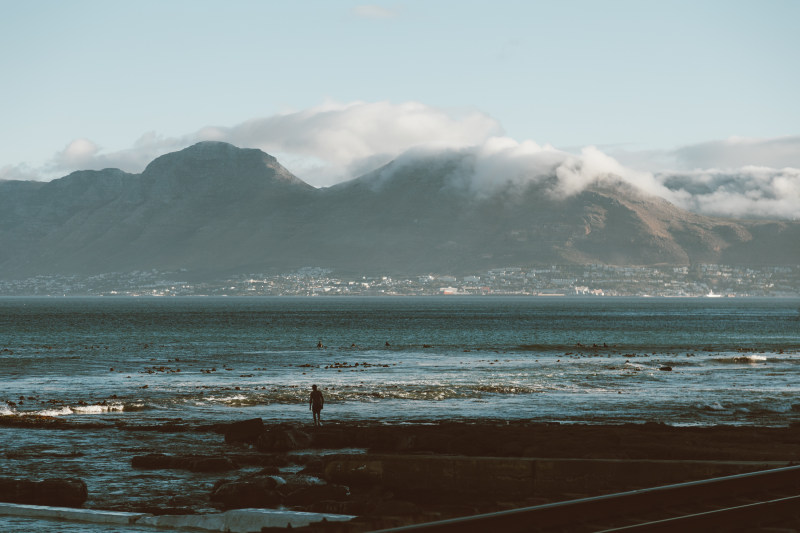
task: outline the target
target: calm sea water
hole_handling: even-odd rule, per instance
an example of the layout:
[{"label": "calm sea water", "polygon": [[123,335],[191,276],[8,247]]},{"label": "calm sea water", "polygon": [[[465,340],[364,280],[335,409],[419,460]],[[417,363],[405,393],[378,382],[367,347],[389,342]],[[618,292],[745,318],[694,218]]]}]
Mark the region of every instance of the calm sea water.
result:
[{"label": "calm sea water", "polygon": [[[783,426],[800,421],[800,300],[702,299],[392,298],[0,299],[0,416],[38,414],[99,423],[106,428],[54,430],[0,427],[0,470],[4,476],[28,478],[79,477],[88,483],[90,508],[133,510],[138,504],[182,507],[209,513],[208,494],[219,475],[174,471],[134,471],[130,466],[131,456],[149,453],[215,453],[225,449],[220,435],[188,431],[150,431],[143,428],[175,420],[199,424],[261,417],[267,421],[312,422],[306,401],[312,382],[322,388],[326,398],[323,423],[328,420],[413,421],[495,419],[597,423],[658,421],[678,425],[738,424]],[[105,526],[66,524],[0,516],[2,531],[105,531]]]},{"label": "calm sea water", "polygon": [[0,300],[0,414],[36,413],[77,419],[143,421],[171,419],[212,422],[254,417],[270,420],[306,420],[309,385],[316,382],[326,395],[325,419],[402,421],[450,418],[497,418],[571,422],[661,421],[672,424],[739,424],[786,425],[800,419],[800,300],[703,299],[439,298],[330,298],[54,299],[16,298]]}]

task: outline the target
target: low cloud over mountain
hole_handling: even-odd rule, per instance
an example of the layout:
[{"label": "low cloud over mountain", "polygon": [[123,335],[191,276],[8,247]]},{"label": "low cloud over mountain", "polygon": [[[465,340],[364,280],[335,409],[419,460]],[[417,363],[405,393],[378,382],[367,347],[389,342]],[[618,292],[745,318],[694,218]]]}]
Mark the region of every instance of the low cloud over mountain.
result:
[{"label": "low cloud over mountain", "polygon": [[152,159],[200,141],[221,141],[273,153],[295,174],[314,186],[329,186],[360,176],[394,159],[410,161],[414,156],[447,149],[471,152],[474,166],[468,179],[475,191],[491,191],[497,180],[519,184],[535,181],[555,170],[558,180],[551,192],[563,196],[577,194],[603,176],[612,175],[693,212],[715,216],[800,219],[800,136],[765,139],[738,138],[687,145],[671,151],[637,151],[588,147],[572,153],[530,141],[519,142],[504,136],[503,126],[493,118],[476,110],[445,110],[418,103],[356,102],[343,104],[331,102],[313,108],[252,119],[230,127],[210,126],[179,137],[164,137],[153,132],[142,135],[130,149],[109,152],[88,138],[72,141],[42,169],[23,165],[0,167],[0,179],[37,179],[44,175],[61,175],[80,169],[118,168],[133,173],[141,172]]},{"label": "low cloud over mountain", "polygon": [[[495,138],[478,148],[414,149],[370,173],[328,188],[315,188],[293,175],[273,157],[259,150],[238,148],[222,142],[205,142],[157,158],[138,175],[115,169],[79,171],[51,182],[14,181],[0,182],[0,277],[25,277],[40,273],[81,274],[152,269],[166,270],[185,269],[197,278],[212,278],[230,273],[275,271],[313,265],[354,272],[420,273],[433,271],[472,272],[508,265],[592,263],[644,265],[713,262],[733,264],[800,264],[800,222],[718,219],[687,212],[652,194],[665,187],[651,176],[629,171],[598,150],[588,149],[578,156],[533,144]],[[689,186],[682,182],[674,182],[675,191]]]},{"label": "low cloud over mountain", "polygon": [[653,175],[655,180],[664,186],[665,190],[657,194],[690,211],[711,215],[754,218],[780,218],[794,220],[800,219],[800,136],[766,139],[736,138],[684,146],[673,151],[619,152],[619,159],[634,168],[657,169]]},{"label": "low cloud over mountain", "polygon": [[734,170],[701,170],[679,173],[664,174],[656,176],[670,192],[663,197],[670,199],[677,205],[694,212],[720,216],[735,216],[751,218],[775,218],[793,220],[800,220],[800,168],[789,168],[777,169],[750,166]]},{"label": "low cloud over mountain", "polygon": [[[109,153],[89,139],[75,139],[53,157],[43,172],[64,174],[80,169],[100,169],[114,167],[131,172],[139,172],[154,158],[201,141],[221,141],[243,147],[256,148],[277,155],[307,181],[319,186],[329,185],[352,178],[386,163],[406,150],[417,146],[440,147],[460,147],[480,144],[490,137],[503,133],[500,124],[486,114],[472,110],[443,110],[413,102],[399,104],[354,102],[345,104],[330,102],[313,108],[252,119],[230,127],[209,126],[179,137],[165,137],[152,132],[142,135],[131,148]],[[0,174],[0,179],[13,179],[18,168],[6,167]]]}]

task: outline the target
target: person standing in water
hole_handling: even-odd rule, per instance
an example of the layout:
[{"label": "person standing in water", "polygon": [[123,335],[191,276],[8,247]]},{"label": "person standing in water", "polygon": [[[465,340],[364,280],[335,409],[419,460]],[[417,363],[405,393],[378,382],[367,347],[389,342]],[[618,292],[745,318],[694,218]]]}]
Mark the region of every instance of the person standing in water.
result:
[{"label": "person standing in water", "polygon": [[309,397],[309,407],[312,412],[315,426],[321,426],[320,415],[323,408],[324,402],[324,398],[321,392],[317,389],[317,385],[312,385],[312,390]]}]

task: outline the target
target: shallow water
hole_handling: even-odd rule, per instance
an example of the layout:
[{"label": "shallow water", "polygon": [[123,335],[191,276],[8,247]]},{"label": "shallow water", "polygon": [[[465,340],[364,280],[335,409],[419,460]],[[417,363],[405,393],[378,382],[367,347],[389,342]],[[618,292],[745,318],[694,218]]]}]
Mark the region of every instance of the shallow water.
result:
[{"label": "shallow water", "polygon": [[42,533],[46,532],[59,533],[93,533],[97,532],[118,533],[152,533],[155,531],[163,531],[163,529],[155,529],[151,527],[138,526],[116,526],[105,524],[95,524],[79,522],[72,522],[26,518],[22,517],[0,516],[0,525],[5,533],[26,533],[35,532]]},{"label": "shallow water", "polygon": [[674,424],[739,424],[786,425],[800,418],[797,373],[800,368],[799,300],[536,298],[322,298],[52,299],[0,299],[0,363],[2,370],[0,414],[34,413],[84,419],[108,419],[135,422],[174,418],[212,422],[260,416],[267,420],[293,420],[306,418],[309,385],[318,383],[327,397],[324,415],[344,420],[418,420],[450,417],[527,419],[552,421],[607,422],[657,420]]}]

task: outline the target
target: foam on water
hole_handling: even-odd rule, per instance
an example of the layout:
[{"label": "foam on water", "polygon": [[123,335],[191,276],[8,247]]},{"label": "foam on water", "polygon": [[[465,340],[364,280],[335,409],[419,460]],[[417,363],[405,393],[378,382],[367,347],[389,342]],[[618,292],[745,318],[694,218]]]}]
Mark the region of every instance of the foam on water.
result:
[{"label": "foam on water", "polygon": [[744,364],[753,364],[762,363],[768,361],[768,357],[766,355],[754,354],[749,354],[747,355],[732,355],[720,357],[713,357],[713,360],[721,363]]},{"label": "foam on water", "polygon": [[125,407],[122,403],[117,404],[81,405],[71,407],[72,411],[77,414],[97,414],[113,412],[119,412],[123,411]]},{"label": "foam on water", "polygon": [[70,407],[65,406],[57,409],[46,409],[32,412],[35,415],[49,417],[56,417],[70,415],[75,413]]}]

